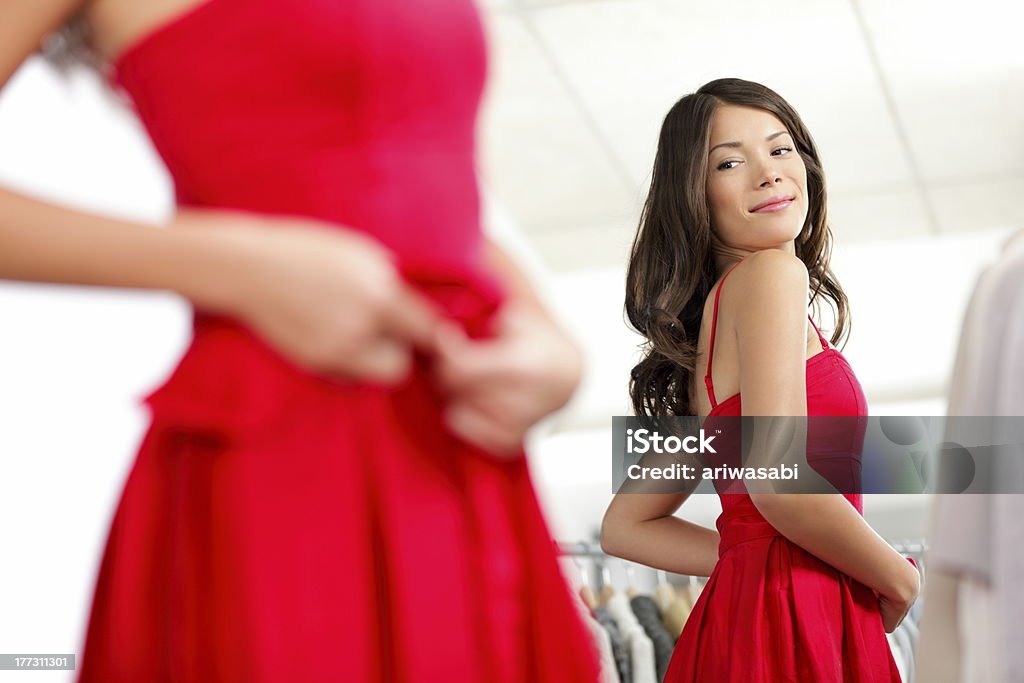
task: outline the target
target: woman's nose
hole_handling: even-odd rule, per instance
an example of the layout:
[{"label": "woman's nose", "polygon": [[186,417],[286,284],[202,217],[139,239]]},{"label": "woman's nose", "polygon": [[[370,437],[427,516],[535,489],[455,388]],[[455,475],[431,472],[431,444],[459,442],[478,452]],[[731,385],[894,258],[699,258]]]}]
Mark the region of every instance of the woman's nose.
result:
[{"label": "woman's nose", "polygon": [[773,155],[767,156],[761,156],[755,167],[760,175],[760,180],[762,187],[766,183],[774,184],[781,177],[778,170],[779,158]]},{"label": "woman's nose", "polygon": [[763,162],[759,171],[760,175],[761,186],[776,184],[781,178],[773,162]]}]

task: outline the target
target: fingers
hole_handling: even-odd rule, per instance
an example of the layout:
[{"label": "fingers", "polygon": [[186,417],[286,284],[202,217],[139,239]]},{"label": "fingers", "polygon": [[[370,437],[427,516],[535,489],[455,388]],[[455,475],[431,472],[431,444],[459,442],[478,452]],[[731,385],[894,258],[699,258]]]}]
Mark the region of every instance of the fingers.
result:
[{"label": "fingers", "polygon": [[412,365],[412,352],[408,344],[394,338],[382,337],[373,343],[366,346],[353,356],[351,360],[351,366],[356,369],[351,374],[357,378],[391,385],[399,383],[407,377]]},{"label": "fingers", "polygon": [[399,285],[394,301],[382,311],[381,329],[386,333],[408,341],[415,345],[425,348],[433,346],[435,339],[435,330],[442,321],[434,306],[427,298],[410,287],[404,285]]},{"label": "fingers", "polygon": [[512,374],[506,360],[507,354],[501,343],[484,340],[474,340],[467,337],[462,329],[450,322],[443,322],[435,328],[433,345],[439,356],[439,361],[436,365],[436,373],[441,384],[451,391],[462,392],[481,386],[492,386],[507,381]]},{"label": "fingers", "polygon": [[428,299],[411,288],[400,284],[392,300],[380,311],[378,334],[349,359],[339,359],[347,365],[351,363],[356,369],[353,374],[358,378],[390,385],[399,383],[406,378],[412,366],[413,346],[428,348],[432,346],[436,328],[442,320],[433,305]]},{"label": "fingers", "polygon": [[445,420],[452,431],[465,440],[494,454],[505,457],[516,457],[521,451],[523,433],[467,405],[457,405],[448,409],[445,414]]}]

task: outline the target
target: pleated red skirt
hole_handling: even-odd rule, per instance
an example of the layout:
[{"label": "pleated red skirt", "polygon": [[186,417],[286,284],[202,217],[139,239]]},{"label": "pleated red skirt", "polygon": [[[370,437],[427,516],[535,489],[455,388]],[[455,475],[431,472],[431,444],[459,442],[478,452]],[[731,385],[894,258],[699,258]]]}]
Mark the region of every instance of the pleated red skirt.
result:
[{"label": "pleated red skirt", "polygon": [[99,573],[79,678],[84,683],[130,681],[592,681],[595,675],[594,651],[574,612],[532,487],[525,456],[504,461],[461,441],[442,426],[442,399],[435,393],[423,358],[407,383],[397,390],[331,382],[296,371],[237,324],[199,317],[195,341],[169,381],[146,400],[155,414],[119,500]]}]

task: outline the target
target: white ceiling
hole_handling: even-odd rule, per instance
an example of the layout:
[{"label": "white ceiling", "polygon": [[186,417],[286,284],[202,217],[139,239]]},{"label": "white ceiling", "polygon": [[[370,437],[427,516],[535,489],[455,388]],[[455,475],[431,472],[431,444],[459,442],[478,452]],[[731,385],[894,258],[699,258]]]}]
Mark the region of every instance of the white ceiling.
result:
[{"label": "white ceiling", "polygon": [[1024,4],[1002,0],[977,0],[968,7],[948,0],[783,0],[770,4],[739,0],[714,3],[665,0],[486,0],[483,11],[491,49],[490,78],[480,124],[482,177],[492,194],[526,234],[549,268],[558,271],[623,264],[636,225],[663,116],[678,98],[714,78],[733,76],[765,83],[792,103],[810,128],[822,154],[830,192],[829,218],[838,245],[1024,224],[1024,54],[1016,32],[1024,22]]}]

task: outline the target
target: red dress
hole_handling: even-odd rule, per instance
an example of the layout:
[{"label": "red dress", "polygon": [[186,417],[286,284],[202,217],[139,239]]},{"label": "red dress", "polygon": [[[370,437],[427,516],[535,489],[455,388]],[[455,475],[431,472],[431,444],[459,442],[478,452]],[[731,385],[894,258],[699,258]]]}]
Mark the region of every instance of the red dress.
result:
[{"label": "red dress", "polygon": [[[597,673],[595,652],[574,610],[524,460],[498,460],[447,432],[426,357],[419,357],[409,380],[399,388],[328,381],[293,366],[238,321],[197,311],[193,340],[169,379],[146,398],[152,418],[117,505],[100,567],[79,672],[82,683],[233,681],[247,682],[396,681],[593,681]],[[472,335],[484,335],[504,294],[482,264],[473,132],[486,69],[485,37],[470,0],[206,0],[149,33],[116,58],[110,78],[126,92],[172,176],[178,204],[312,217],[365,231],[392,250],[404,275]]]},{"label": "red dress", "polygon": [[[668,683],[899,683],[900,676],[887,640],[876,595],[870,589],[786,539],[765,520],[747,494],[730,485],[728,494],[717,483],[723,510],[716,523],[720,535],[719,560],[684,626],[664,680]],[[867,403],[860,384],[844,356],[829,345],[815,326],[823,350],[806,361],[807,416],[867,416]],[[832,482],[837,481],[830,475],[855,476],[866,424],[865,420],[848,420],[840,444],[834,432],[824,433],[814,421],[808,423],[807,446],[809,463]],[[717,404],[710,375],[720,291],[728,272],[716,290],[706,383],[712,408],[702,427],[713,432],[716,417],[742,415],[739,393]],[[842,494],[859,513],[863,514],[861,493]],[[842,490],[858,490],[846,482]]]}]

